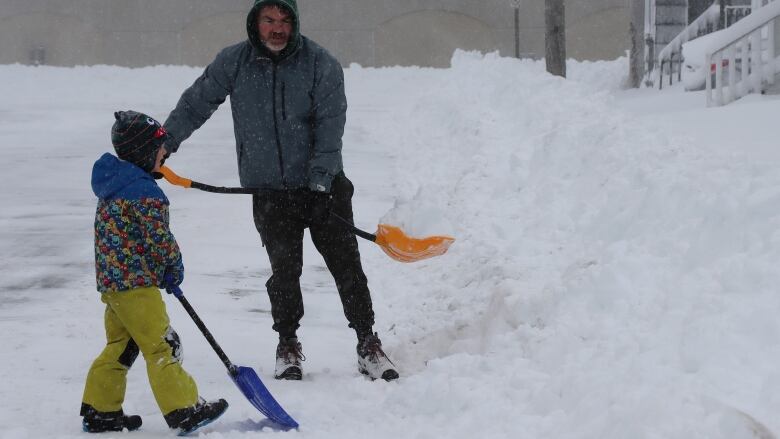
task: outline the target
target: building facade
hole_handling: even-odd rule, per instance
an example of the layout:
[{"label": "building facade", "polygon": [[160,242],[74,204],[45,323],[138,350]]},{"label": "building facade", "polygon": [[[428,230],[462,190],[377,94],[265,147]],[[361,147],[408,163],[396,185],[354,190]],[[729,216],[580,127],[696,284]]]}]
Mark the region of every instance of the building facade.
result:
[{"label": "building facade", "polygon": [[[136,67],[162,64],[205,66],[221,48],[246,38],[245,21],[252,0],[0,0],[0,64],[20,63],[68,66],[102,64]],[[497,51],[504,56],[513,56],[517,49],[522,56],[538,58],[544,55],[544,0],[386,0],[374,2],[362,0],[299,0],[302,32],[327,48],[345,64],[356,63],[366,66],[414,65],[437,67],[447,67],[453,51],[457,48],[487,52]],[[567,55],[571,58],[586,60],[613,59],[623,55],[630,46],[629,29],[631,0],[566,0]],[[519,19],[515,28],[514,4],[519,4]]]}]

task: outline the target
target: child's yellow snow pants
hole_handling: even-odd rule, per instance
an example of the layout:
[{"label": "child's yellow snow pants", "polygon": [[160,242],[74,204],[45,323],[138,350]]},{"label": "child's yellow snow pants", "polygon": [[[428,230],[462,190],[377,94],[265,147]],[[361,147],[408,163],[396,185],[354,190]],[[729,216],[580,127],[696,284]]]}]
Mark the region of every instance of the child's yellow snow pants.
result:
[{"label": "child's yellow snow pants", "polygon": [[102,292],[102,301],[107,305],[105,311],[105,324],[107,344],[101,354],[94,360],[87,377],[83,401],[102,413],[121,410],[125,394],[127,372],[140,351],[143,355],[146,363],[148,378],[157,403],[163,414],[167,414],[174,410],[192,406],[198,401],[197,387],[193,379],[181,366],[181,348],[178,336],[169,325],[169,320],[159,288],[150,287],[118,292]]}]

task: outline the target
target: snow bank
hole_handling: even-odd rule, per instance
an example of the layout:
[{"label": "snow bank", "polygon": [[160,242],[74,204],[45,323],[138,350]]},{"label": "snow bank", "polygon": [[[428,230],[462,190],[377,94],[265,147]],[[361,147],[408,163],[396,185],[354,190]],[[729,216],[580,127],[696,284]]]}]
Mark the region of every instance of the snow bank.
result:
[{"label": "snow bank", "polygon": [[403,147],[397,213],[421,212],[428,220],[437,212],[442,230],[458,238],[447,256],[417,266],[400,277],[392,309],[403,310],[394,321],[394,334],[409,341],[399,352],[401,363],[416,365],[421,395],[433,393],[436,385],[424,382],[433,367],[448,367],[451,377],[478,394],[491,393],[495,416],[519,419],[530,437],[666,437],[729,437],[719,425],[723,408],[710,400],[747,405],[768,419],[771,412],[752,396],[778,378],[773,365],[780,351],[771,334],[778,334],[780,324],[771,317],[780,302],[773,290],[780,278],[772,263],[779,258],[776,231],[780,216],[766,209],[780,197],[777,175],[768,172],[745,179],[745,168],[701,146],[651,130],[615,110],[610,94],[541,73],[531,64],[495,57],[460,54],[434,85],[416,95],[408,111],[396,112],[391,125],[404,128],[395,141]]}]

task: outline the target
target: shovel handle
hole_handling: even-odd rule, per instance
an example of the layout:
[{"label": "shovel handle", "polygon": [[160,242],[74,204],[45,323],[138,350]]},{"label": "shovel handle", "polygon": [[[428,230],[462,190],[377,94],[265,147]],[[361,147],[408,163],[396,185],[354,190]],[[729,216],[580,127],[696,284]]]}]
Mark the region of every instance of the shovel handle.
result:
[{"label": "shovel handle", "polygon": [[330,215],[334,217],[341,222],[347,227],[356,235],[362,238],[375,243],[377,238],[375,234],[372,234],[357,228],[348,220],[340,216],[331,210]]},{"label": "shovel handle", "polygon": [[[178,175],[166,166],[162,166],[161,172],[167,181],[172,184],[187,188],[195,188],[206,192],[226,194],[258,194],[261,190],[253,188],[233,187],[219,187],[205,184],[182,177]],[[352,222],[342,217],[332,211],[329,213],[350,229],[355,235],[372,242],[376,242],[377,236],[357,228]]]},{"label": "shovel handle", "polygon": [[178,286],[170,284],[172,285],[165,288],[167,291],[172,294],[178,299],[211,346],[220,359],[226,367],[231,375],[235,375],[237,373],[237,369],[229,359],[225,353],[216,341],[213,336],[185,297],[183,291]]}]

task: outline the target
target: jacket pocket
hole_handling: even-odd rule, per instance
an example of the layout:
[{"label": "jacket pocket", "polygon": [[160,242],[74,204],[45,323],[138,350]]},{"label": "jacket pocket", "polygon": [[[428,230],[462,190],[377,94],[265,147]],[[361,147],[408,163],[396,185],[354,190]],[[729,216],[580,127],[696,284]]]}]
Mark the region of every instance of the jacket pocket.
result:
[{"label": "jacket pocket", "polygon": [[244,157],[244,146],[242,141],[240,144],[239,142],[238,153],[238,160],[239,172],[241,168],[243,163]]}]

